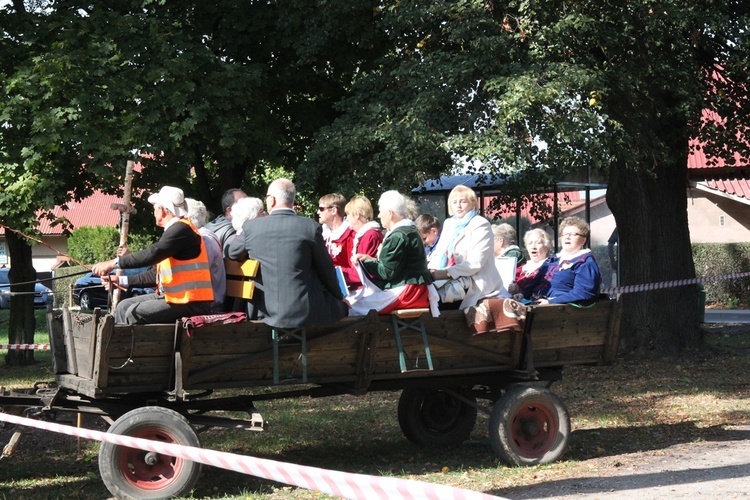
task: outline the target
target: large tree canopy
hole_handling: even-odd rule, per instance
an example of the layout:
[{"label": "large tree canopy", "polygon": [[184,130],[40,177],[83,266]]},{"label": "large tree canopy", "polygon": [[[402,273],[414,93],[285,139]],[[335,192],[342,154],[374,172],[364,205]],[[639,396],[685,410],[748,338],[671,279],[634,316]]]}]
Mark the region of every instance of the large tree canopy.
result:
[{"label": "large tree canopy", "polygon": [[[737,150],[747,159],[749,146],[736,133],[748,134],[747,70],[750,5],[743,0],[625,0],[620,2],[452,0],[418,1],[282,0],[270,2],[125,0],[117,2],[15,2],[0,9],[3,46],[0,57],[2,144],[0,148],[0,218],[24,228],[35,211],[89,193],[95,183],[117,190],[121,167],[137,153],[148,155],[134,185],[148,189],[167,183],[179,185],[214,209],[223,189],[240,185],[251,193],[266,169],[281,167],[293,172],[302,192],[376,195],[387,188],[408,188],[446,171],[465,158],[489,173],[505,175],[523,172],[518,188],[535,189],[580,169],[600,171],[609,178],[608,202],[620,228],[624,284],[694,277],[686,210],[688,139],[699,136],[709,155],[732,157]],[[632,347],[674,353],[699,341],[692,288],[684,288],[626,296],[624,336]],[[715,111],[720,121],[700,121],[705,109]]]},{"label": "large tree canopy", "polygon": [[[357,180],[392,183],[399,168],[408,167],[399,180],[411,185],[434,165],[445,166],[438,155],[449,152],[479,161],[484,172],[506,174],[524,171],[527,191],[565,177],[567,173],[584,169],[601,171],[609,178],[608,202],[619,227],[624,285],[695,277],[688,229],[686,203],[688,139],[701,138],[708,153],[734,163],[734,151],[748,159],[748,125],[747,72],[750,62],[747,29],[750,25],[750,3],[742,1],[646,1],[599,2],[531,1],[387,2],[382,22],[394,45],[375,72],[360,77],[341,107],[345,114],[321,132],[307,159],[307,166],[336,185]],[[625,296],[623,337],[630,347],[670,354],[700,342],[693,286]],[[703,110],[712,110],[723,119],[719,122],[701,120]],[[339,180],[331,180],[337,171],[347,173]]]}]

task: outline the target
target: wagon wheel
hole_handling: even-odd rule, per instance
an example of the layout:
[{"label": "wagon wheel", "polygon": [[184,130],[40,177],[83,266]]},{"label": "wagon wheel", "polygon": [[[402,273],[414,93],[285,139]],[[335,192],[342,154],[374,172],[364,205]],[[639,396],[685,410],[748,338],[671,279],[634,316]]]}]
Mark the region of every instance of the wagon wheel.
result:
[{"label": "wagon wheel", "polygon": [[563,402],[547,388],[524,386],[516,386],[507,391],[494,405],[489,424],[489,435],[492,449],[502,460],[512,465],[531,465],[551,463],[559,458],[567,448],[570,432],[570,420],[568,411]]},{"label": "wagon wheel", "polygon": [[[201,464],[184,459],[102,442],[99,455],[99,470],[106,487],[116,497],[122,499],[151,499],[187,495],[194,488],[201,471]],[[175,411],[159,407],[153,406],[134,409],[118,418],[107,432],[111,433],[195,447],[200,447],[198,437],[186,419]]]},{"label": "wagon wheel", "polygon": [[[459,445],[468,438],[474,427],[477,416],[477,411],[476,407],[456,398],[445,390],[421,389],[404,389],[400,397],[398,407],[398,420],[402,431],[406,438],[417,445],[425,447],[446,447]],[[470,401],[476,404],[476,398],[465,396]]]}]

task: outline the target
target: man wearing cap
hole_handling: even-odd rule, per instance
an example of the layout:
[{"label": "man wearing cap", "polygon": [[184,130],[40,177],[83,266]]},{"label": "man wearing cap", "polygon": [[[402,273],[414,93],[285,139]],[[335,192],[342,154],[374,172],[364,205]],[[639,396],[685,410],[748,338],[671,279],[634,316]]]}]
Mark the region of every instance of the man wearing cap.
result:
[{"label": "man wearing cap", "polygon": [[[102,277],[105,287],[112,283],[121,287],[158,285],[156,293],[127,298],[119,303],[115,312],[115,322],[127,324],[171,323],[182,317],[210,314],[213,295],[208,257],[206,248],[199,233],[185,216],[187,212],[182,189],[165,185],[159,192],[151,195],[148,200],[153,206],[156,225],[165,229],[160,240],[146,249],[95,264],[92,268],[93,273]],[[148,271],[131,277],[108,275],[112,270],[118,268],[134,268],[156,265]]]}]

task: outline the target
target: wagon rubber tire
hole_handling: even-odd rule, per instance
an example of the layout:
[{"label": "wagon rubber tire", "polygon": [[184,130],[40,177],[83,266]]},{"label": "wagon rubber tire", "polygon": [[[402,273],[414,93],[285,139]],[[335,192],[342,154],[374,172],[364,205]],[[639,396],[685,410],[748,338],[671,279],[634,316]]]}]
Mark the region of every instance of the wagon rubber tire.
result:
[{"label": "wagon rubber tire", "polygon": [[91,310],[91,298],[89,293],[88,292],[84,292],[80,294],[79,302],[80,308],[83,310]]},{"label": "wagon rubber tire", "polygon": [[489,423],[489,438],[493,450],[502,460],[511,465],[525,466],[551,463],[558,459],[564,452],[568,444],[571,426],[568,410],[560,399],[548,389],[541,387],[517,386],[510,389],[500,398],[494,404]]},{"label": "wagon rubber tire", "polygon": [[[422,447],[446,447],[457,446],[467,439],[475,426],[477,415],[477,408],[456,398],[444,390],[420,389],[404,389],[400,397],[398,407],[398,419],[400,427],[405,437],[410,441]],[[476,403],[476,398],[465,396],[469,400]]]},{"label": "wagon rubber tire", "polygon": [[[99,454],[99,470],[103,481],[112,495],[119,499],[151,499],[178,496],[188,496],[198,480],[201,472],[201,463],[107,443],[102,443]],[[195,447],[200,447],[200,443],[196,434],[185,417],[172,410],[156,406],[136,408],[118,418],[107,432],[111,433]]]}]

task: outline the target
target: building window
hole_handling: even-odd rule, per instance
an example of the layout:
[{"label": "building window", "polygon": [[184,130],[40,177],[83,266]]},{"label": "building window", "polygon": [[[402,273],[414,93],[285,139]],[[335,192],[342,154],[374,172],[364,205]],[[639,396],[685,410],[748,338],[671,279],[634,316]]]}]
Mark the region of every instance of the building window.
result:
[{"label": "building window", "polygon": [[719,227],[725,227],[725,217],[724,215],[720,215],[719,218]]}]

